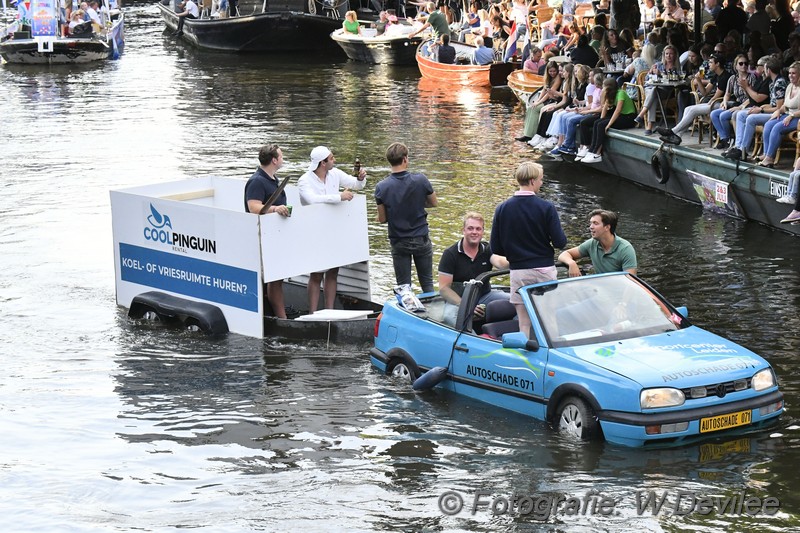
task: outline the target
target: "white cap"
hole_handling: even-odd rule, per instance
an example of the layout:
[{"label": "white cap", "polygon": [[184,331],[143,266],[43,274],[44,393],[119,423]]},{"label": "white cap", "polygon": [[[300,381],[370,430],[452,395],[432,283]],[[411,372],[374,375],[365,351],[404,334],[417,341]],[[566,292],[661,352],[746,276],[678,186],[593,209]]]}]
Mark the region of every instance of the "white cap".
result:
[{"label": "white cap", "polygon": [[321,146],[317,146],[311,151],[310,158],[311,162],[307,168],[308,171],[315,171],[318,167],[320,163],[331,155],[331,151],[327,147]]}]

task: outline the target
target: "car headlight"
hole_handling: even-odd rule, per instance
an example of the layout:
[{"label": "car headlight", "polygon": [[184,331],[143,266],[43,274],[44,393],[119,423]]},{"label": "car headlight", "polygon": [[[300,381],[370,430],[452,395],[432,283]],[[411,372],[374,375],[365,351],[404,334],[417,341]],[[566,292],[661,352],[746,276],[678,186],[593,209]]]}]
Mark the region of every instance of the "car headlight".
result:
[{"label": "car headlight", "polygon": [[640,394],[640,404],[642,409],[669,407],[682,405],[685,401],[685,395],[681,390],[673,388],[655,388],[642,390]]},{"label": "car headlight", "polygon": [[775,382],[774,375],[770,368],[766,368],[758,372],[753,376],[752,381],[752,388],[756,391],[760,391],[774,386]]}]

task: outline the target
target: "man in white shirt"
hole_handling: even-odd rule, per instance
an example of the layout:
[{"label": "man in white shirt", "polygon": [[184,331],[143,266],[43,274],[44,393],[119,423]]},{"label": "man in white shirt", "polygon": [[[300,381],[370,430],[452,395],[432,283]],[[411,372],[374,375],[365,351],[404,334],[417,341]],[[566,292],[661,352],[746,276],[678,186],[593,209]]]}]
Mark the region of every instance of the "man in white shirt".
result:
[{"label": "man in white shirt", "polygon": [[173,35],[178,36],[182,34],[183,30],[183,26],[186,18],[197,19],[200,15],[199,9],[196,3],[192,0],[186,0],[183,2],[184,10],[180,13],[175,14],[179,19],[177,28]]},{"label": "man in white shirt", "polygon": [[[310,163],[305,174],[297,181],[302,205],[307,205],[317,203],[338,203],[352,200],[354,196],[350,189],[359,190],[363,189],[366,183],[366,171],[362,168],[357,169],[357,176],[352,176],[335,167],[336,159],[330,150],[322,145],[311,150]],[[311,273],[308,285],[309,313],[315,312],[319,303],[320,287],[324,276],[325,307],[332,309],[335,302],[337,287],[338,267],[324,272]],[[344,187],[343,191],[339,191],[340,187]]]}]

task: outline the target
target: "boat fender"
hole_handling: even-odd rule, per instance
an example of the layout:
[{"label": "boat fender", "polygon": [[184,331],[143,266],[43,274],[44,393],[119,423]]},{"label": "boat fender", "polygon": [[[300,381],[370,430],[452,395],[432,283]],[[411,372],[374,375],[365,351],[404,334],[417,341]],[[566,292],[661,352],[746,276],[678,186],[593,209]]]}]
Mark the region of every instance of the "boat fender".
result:
[{"label": "boat fender", "polygon": [[651,161],[651,166],[659,184],[665,184],[669,181],[670,175],[670,169],[668,155],[660,149],[653,154]]},{"label": "boat fender", "polygon": [[186,327],[195,326],[202,331],[210,334],[217,335],[228,333],[229,329],[223,313],[218,307],[204,302],[193,301],[157,291],[150,291],[138,295],[132,300],[128,314],[130,318],[139,319],[148,311],[154,311],[160,318],[169,319],[179,319]]},{"label": "boat fender", "polygon": [[447,378],[447,368],[445,367],[437,366],[430,369],[414,381],[412,386],[414,390],[421,391],[430,390]]}]

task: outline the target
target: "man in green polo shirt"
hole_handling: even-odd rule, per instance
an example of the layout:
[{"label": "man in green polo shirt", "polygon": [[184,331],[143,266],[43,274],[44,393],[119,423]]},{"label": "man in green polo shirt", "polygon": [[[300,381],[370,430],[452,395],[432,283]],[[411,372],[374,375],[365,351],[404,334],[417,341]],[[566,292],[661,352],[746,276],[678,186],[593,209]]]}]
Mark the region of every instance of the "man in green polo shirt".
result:
[{"label": "man in green polo shirt", "polygon": [[582,275],[575,260],[588,256],[593,264],[595,273],[604,273],[622,271],[626,271],[632,274],[637,274],[637,261],[635,251],[632,245],[626,240],[616,236],[617,216],[613,211],[595,209],[589,215],[589,228],[592,238],[584,242],[580,246],[571,248],[563,252],[558,256],[558,260],[568,266],[570,278]]},{"label": "man in green polo shirt", "polygon": [[445,11],[447,8],[447,4],[446,0],[439,0],[437,7],[438,9],[430,14],[425,24],[419,29],[408,35],[408,38],[411,38],[422,32],[428,28],[432,27],[437,36],[440,37],[446,34],[450,35],[450,31]]}]

